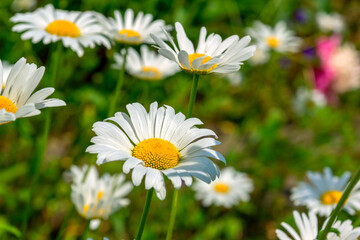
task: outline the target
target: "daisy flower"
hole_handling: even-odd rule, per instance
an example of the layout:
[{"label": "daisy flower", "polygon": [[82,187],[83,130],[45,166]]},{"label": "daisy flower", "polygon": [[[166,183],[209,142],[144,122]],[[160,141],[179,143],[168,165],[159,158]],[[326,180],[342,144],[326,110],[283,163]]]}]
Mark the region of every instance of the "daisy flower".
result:
[{"label": "daisy flower", "polygon": [[168,40],[171,44],[172,48],[162,40],[155,34],[151,34],[151,36],[158,46],[158,50],[160,54],[178,64],[180,68],[187,72],[197,74],[222,73],[229,73],[238,71],[243,63],[242,62],[253,56],[256,46],[248,46],[251,40],[249,36],[244,37],[240,39],[235,35],[229,37],[223,41],[219,35],[213,33],[206,37],[207,32],[205,27],[201,27],[198,45],[195,50],[193,43],[188,38],[182,25],[178,22],[175,25],[177,36],[178,48],[169,34],[164,30]]},{"label": "daisy flower", "polygon": [[253,28],[248,28],[247,33],[255,39],[257,47],[264,50],[269,50],[271,49],[281,53],[288,52],[297,52],[301,44],[301,39],[295,36],[293,31],[287,29],[285,22],[278,22],[273,29],[269,26],[264,24],[259,21],[256,21]]},{"label": "daisy flower", "polygon": [[119,209],[128,205],[131,201],[124,197],[129,194],[133,188],[132,182],[125,182],[125,174],[120,174],[111,176],[110,174],[105,174],[100,178],[97,171],[94,166],[89,167],[86,165],[82,167],[72,166],[70,170],[73,180],[71,187],[72,191],[71,198],[79,214],[86,219],[91,219],[90,224],[90,228],[94,230],[100,225],[102,219],[106,220],[110,215]]},{"label": "daisy flower", "polygon": [[[127,59],[125,68],[128,73],[136,78],[153,81],[160,80],[165,78],[174,74],[180,70],[177,64],[150,50],[146,45],[142,45],[140,49],[140,55],[134,48],[129,48],[128,51]],[[117,53],[116,53],[114,57],[116,63],[112,66],[117,69],[121,69],[123,61],[123,56]]]},{"label": "daisy flower", "polygon": [[171,26],[166,26],[164,21],[159,19],[153,21],[153,16],[150,14],[145,14],[140,11],[134,19],[134,13],[132,9],[127,9],[124,15],[124,19],[121,14],[118,10],[114,10],[114,18],[109,17],[107,18],[99,13],[95,14],[99,23],[100,23],[108,36],[112,39],[120,43],[132,45],[138,45],[143,43],[147,43],[152,44],[153,42],[150,36],[150,33],[157,35],[161,39],[165,39],[165,34],[163,33],[161,28],[165,28],[171,30]]},{"label": "daisy flower", "polygon": [[[279,240],[312,240],[316,239],[319,232],[318,227],[318,220],[315,213],[311,212],[307,215],[303,212],[300,216],[300,212],[294,211],[293,214],[296,225],[298,231],[285,222],[280,223],[284,227],[288,233],[286,233],[282,230],[277,229],[276,233]],[[337,221],[331,226],[339,231],[339,237],[336,233],[330,232],[326,237],[327,240],[357,240],[360,235],[360,227],[353,228],[352,223],[349,219],[343,222]],[[322,231],[325,227],[327,222],[326,220],[321,229]]]},{"label": "daisy flower", "polygon": [[251,179],[247,177],[246,173],[237,172],[233,167],[228,167],[220,171],[220,176],[214,181],[209,184],[203,182],[197,181],[196,182],[193,187],[196,193],[196,198],[202,201],[202,204],[207,207],[213,204],[217,206],[223,206],[229,208],[237,205],[240,201],[247,202],[250,198],[249,193],[254,190],[253,183]]},{"label": "daisy flower", "polygon": [[312,110],[312,108],[317,107],[322,107],[326,106],[327,100],[326,101],[326,96],[321,92],[316,89],[314,89],[310,90],[304,87],[299,87],[296,92],[295,99],[294,97],[293,103],[293,107],[296,113],[300,115],[301,115],[305,114],[308,110]]},{"label": "daisy flower", "polygon": [[132,168],[132,182],[138,187],[145,176],[145,188],[148,189],[154,188],[159,199],[163,200],[166,195],[165,183],[163,175],[170,179],[175,188],[179,189],[182,185],[182,180],[189,187],[192,183],[192,177],[195,177],[205,182],[209,183],[219,176],[219,169],[209,158],[219,159],[225,163],[224,157],[218,152],[212,149],[212,147],[221,143],[215,140],[216,134],[212,131],[208,129],[200,129],[195,126],[203,123],[199,119],[195,118],[186,119],[184,114],[180,113],[175,114],[174,108],[167,106],[158,108],[157,102],[150,104],[150,110],[148,113],[142,105],[138,103],[128,104],[126,107],[130,115],[120,112],[116,113],[114,117],[109,118],[102,122],[96,122],[93,126],[93,130],[97,135],[91,140],[94,145],[89,146],[86,151],[97,155],[97,164],[102,164],[111,161],[124,161],[123,168],[123,172],[127,174]]},{"label": "daisy flower", "polygon": [[3,67],[0,61],[0,86],[3,86],[4,81],[6,83],[4,89],[0,90],[0,124],[2,124],[14,121],[18,118],[29,117],[41,114],[40,109],[51,107],[64,106],[66,105],[64,101],[57,99],[45,99],[54,92],[54,88],[44,88],[32,94],[43,76],[45,69],[44,67],[37,68],[36,64],[27,64],[25,58],[21,58],[12,68],[7,78],[4,78],[3,71]]},{"label": "daisy flower", "polygon": [[48,44],[52,42],[56,42],[61,40],[65,47],[70,47],[80,58],[84,52],[83,48],[89,47],[94,48],[96,44],[103,45],[109,49],[111,46],[110,42],[103,34],[102,27],[97,22],[93,13],[88,12],[70,11],[54,9],[53,5],[49,4],[42,8],[39,8],[33,12],[29,13],[18,13],[10,19],[16,25],[11,29],[16,32],[23,32],[22,36],[22,40],[31,39],[33,43],[37,43],[41,41],[45,44]]},{"label": "daisy flower", "polygon": [[341,33],[344,29],[345,25],[344,20],[342,16],[336,13],[330,13],[320,12],[316,14],[316,21],[321,31],[326,32],[330,32]]},{"label": "daisy flower", "polygon": [[[329,216],[339,201],[351,175],[349,172],[345,172],[340,178],[333,175],[330,168],[326,167],[323,173],[307,171],[307,176],[310,182],[308,183],[304,182],[300,182],[299,185],[292,190],[291,200],[294,201],[295,206],[306,206],[310,210],[321,216]],[[360,184],[357,184],[349,196],[343,208],[347,212],[352,215],[354,215],[355,211],[360,209]]]}]

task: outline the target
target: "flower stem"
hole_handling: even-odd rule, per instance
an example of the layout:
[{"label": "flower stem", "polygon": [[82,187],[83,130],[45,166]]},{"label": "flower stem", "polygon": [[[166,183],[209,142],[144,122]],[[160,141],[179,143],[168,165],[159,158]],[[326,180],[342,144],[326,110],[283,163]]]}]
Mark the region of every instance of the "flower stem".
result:
[{"label": "flower stem", "polygon": [[141,219],[138,230],[136,237],[136,240],[140,240],[142,236],[142,235],[145,225],[147,218],[151,203],[153,193],[154,189],[152,188],[149,190],[148,191],[144,208]]},{"label": "flower stem", "polygon": [[114,94],[112,100],[111,98],[110,106],[108,114],[108,117],[112,116],[115,112],[116,107],[117,103],[121,90],[124,80],[125,68],[127,59],[128,51],[128,47],[125,47],[125,51],[123,55],[123,60],[121,69],[119,73],[119,78],[117,82]]},{"label": "flower stem", "polygon": [[194,74],[193,78],[193,82],[191,92],[190,99],[188,104],[188,108],[187,117],[188,118],[192,117],[192,113],[194,104],[195,102],[197,91],[198,82],[199,78],[200,75]]},{"label": "flower stem", "polygon": [[343,194],[336,207],[332,212],[330,218],[325,227],[323,231],[320,232],[318,240],[326,240],[326,237],[330,230],[334,222],[338,216],[340,212],[348,197],[352,190],[358,182],[360,178],[360,168],[359,168],[351,179]]},{"label": "flower stem", "polygon": [[[172,206],[170,215],[170,219],[167,233],[166,240],[171,240],[173,232],[175,221],[177,209],[178,195],[179,190],[175,188],[172,201]],[[193,76],[193,80],[191,92],[189,101],[188,106],[187,118],[188,118],[192,117],[192,113],[194,105],[196,99],[197,89],[199,78],[200,75],[194,74]]]},{"label": "flower stem", "polygon": [[178,194],[179,190],[177,189],[175,189],[173,195],[172,206],[171,211],[170,220],[168,228],[167,237],[166,235],[166,240],[171,240],[172,238],[172,237],[174,226],[177,210]]},{"label": "flower stem", "polygon": [[[43,161],[47,144],[50,129],[51,117],[51,110],[48,108],[44,114],[45,116],[45,123],[43,128],[44,130],[38,142],[38,145],[36,146],[35,155],[30,164],[30,174],[31,180],[30,185],[30,189],[23,217],[22,228],[22,235],[21,239],[25,238],[28,220],[30,213],[32,198],[36,190],[37,184],[39,179],[41,166]],[[49,86],[54,87],[61,56],[62,51],[62,47],[61,43],[58,43],[55,51],[52,56],[51,60],[52,64],[52,68],[50,69],[51,73],[51,78],[49,82]]]}]

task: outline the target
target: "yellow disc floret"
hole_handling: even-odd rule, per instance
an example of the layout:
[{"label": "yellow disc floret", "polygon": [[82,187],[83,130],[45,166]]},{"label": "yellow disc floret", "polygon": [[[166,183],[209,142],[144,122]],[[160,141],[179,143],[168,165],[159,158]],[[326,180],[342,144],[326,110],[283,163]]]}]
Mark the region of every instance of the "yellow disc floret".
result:
[{"label": "yellow disc floret", "polygon": [[182,65],[183,69],[191,73],[202,74],[207,74],[212,70],[217,67],[217,64],[212,65],[209,69],[204,70],[196,69],[193,68],[193,64],[192,64],[195,59],[205,56],[202,60],[201,64],[203,64],[209,61],[211,58],[210,56],[206,56],[205,54],[198,53],[194,53],[189,55],[189,62],[191,69],[189,69]]},{"label": "yellow disc floret", "polygon": [[89,204],[85,204],[83,208],[83,214],[86,215],[89,210],[90,206]]},{"label": "yellow disc floret", "polygon": [[269,47],[274,48],[278,47],[280,43],[280,41],[277,37],[271,36],[267,37],[267,40],[266,40]]},{"label": "yellow disc floret", "polygon": [[119,34],[122,35],[127,35],[125,36],[129,38],[132,37],[139,37],[140,35],[139,33],[133,30],[129,29],[123,29],[119,31]]},{"label": "yellow disc floret", "polygon": [[328,191],[322,194],[320,198],[322,204],[327,205],[337,204],[339,201],[342,195],[342,192],[334,190],[330,191]]},{"label": "yellow disc floret", "polygon": [[151,80],[159,80],[161,77],[162,76],[160,71],[156,68],[156,67],[146,66],[142,68],[142,71],[146,73],[148,73],[151,75],[148,77],[146,77],[146,79]]},{"label": "yellow disc floret", "polygon": [[132,151],[132,156],[138,158],[144,162],[146,167],[149,167],[160,170],[163,170],[175,167],[178,163],[180,158],[180,154],[177,148],[169,141],[157,138],[151,138],[142,141],[136,145]]},{"label": "yellow disc floret", "polygon": [[214,186],[214,190],[219,193],[224,194],[228,193],[228,192],[230,188],[228,185],[229,184],[221,183],[216,183]]},{"label": "yellow disc floret", "polygon": [[103,191],[99,191],[97,194],[97,201],[101,200],[102,196],[103,198],[104,192]]},{"label": "yellow disc floret", "polygon": [[79,28],[72,22],[65,20],[56,20],[52,22],[44,29],[49,33],[61,37],[67,37],[76,38],[80,36],[81,34]]},{"label": "yellow disc floret", "polygon": [[15,104],[9,99],[3,96],[0,96],[0,109],[5,109],[5,111],[13,113],[16,113],[18,109],[17,108]]},{"label": "yellow disc floret", "polygon": [[[129,29],[123,29],[118,32],[120,36],[121,37],[117,39],[118,41],[119,42],[127,44],[134,44],[136,45],[141,43],[141,38],[142,40],[140,33],[139,33],[136,31]],[[129,39],[130,38],[132,39]]]}]

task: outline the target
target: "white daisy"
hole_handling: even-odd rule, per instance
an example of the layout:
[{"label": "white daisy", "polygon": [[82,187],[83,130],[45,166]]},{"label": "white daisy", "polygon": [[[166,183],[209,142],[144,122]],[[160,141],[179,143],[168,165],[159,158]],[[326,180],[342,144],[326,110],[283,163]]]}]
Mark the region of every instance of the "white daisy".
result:
[{"label": "white daisy", "polygon": [[[165,78],[174,74],[180,70],[177,64],[150,50],[146,45],[142,45],[140,49],[140,56],[135,49],[129,47],[125,69],[131,75],[137,78],[147,80],[160,80]],[[121,69],[123,61],[123,56],[117,53],[114,57],[116,62],[113,67],[117,69]]]},{"label": "white daisy", "polygon": [[249,195],[252,190],[253,192],[253,183],[251,179],[247,177],[245,173],[238,172],[230,166],[226,168],[221,170],[220,175],[217,179],[209,184],[203,182],[197,181],[194,184],[193,188],[196,193],[196,198],[202,201],[203,206],[209,206],[213,204],[217,206],[223,206],[229,208],[237,205],[241,201],[245,202],[249,201],[250,197]]},{"label": "white daisy", "polygon": [[256,21],[253,28],[248,28],[247,33],[255,39],[257,47],[263,50],[273,49],[274,50],[281,53],[288,52],[298,52],[302,41],[301,39],[295,36],[293,31],[287,29],[285,22],[278,22],[273,29],[269,26],[264,24],[259,21]]},{"label": "white daisy", "polygon": [[321,31],[326,32],[330,32],[341,33],[344,29],[345,25],[344,20],[342,16],[336,13],[332,13],[318,12],[316,15],[316,21]]},{"label": "white daisy", "polygon": [[222,73],[229,73],[238,71],[243,63],[242,62],[253,56],[256,46],[248,46],[251,40],[249,36],[244,37],[240,39],[235,35],[229,37],[223,41],[219,35],[213,33],[206,37],[207,32],[205,27],[201,27],[198,45],[195,51],[193,43],[188,38],[182,25],[178,21],[175,25],[177,36],[178,48],[169,34],[164,30],[168,40],[171,44],[172,48],[157,36],[154,34],[150,34],[158,46],[160,54],[169,59],[177,63],[184,71],[197,74]]},{"label": "white daisy", "polygon": [[[284,227],[288,233],[278,229],[276,231],[277,237],[281,240],[316,240],[319,232],[318,227],[318,220],[314,212],[310,212],[308,216],[304,213],[300,214],[300,213],[294,210],[293,214],[296,225],[298,232],[288,224],[284,222],[281,223],[282,227]],[[331,232],[327,234],[326,239],[329,240],[357,240],[360,235],[360,227],[353,228],[351,220],[347,220],[342,223],[339,221],[337,221],[331,226],[339,231],[339,236],[335,233]],[[327,222],[326,220],[321,229],[321,230],[325,228]]]},{"label": "white daisy", "polygon": [[73,180],[71,187],[72,189],[71,198],[79,214],[86,219],[91,219],[90,224],[90,229],[96,229],[100,224],[101,219],[105,220],[113,213],[119,209],[126,206],[130,203],[129,199],[125,198],[133,188],[132,182],[125,182],[125,175],[121,174],[113,175],[105,174],[101,177],[99,177],[96,167],[84,165],[83,167],[72,166],[70,170]]},{"label": "white daisy", "polygon": [[139,186],[145,175],[145,188],[148,189],[154,188],[159,199],[164,200],[166,193],[163,174],[167,176],[172,182],[175,188],[179,189],[182,184],[182,179],[187,186],[192,185],[192,176],[209,183],[219,175],[219,168],[208,158],[213,158],[225,162],[224,157],[218,152],[212,149],[212,147],[221,143],[215,140],[216,134],[212,131],[208,129],[200,129],[194,126],[202,123],[199,119],[195,118],[185,119],[185,115],[181,113],[175,114],[174,108],[167,106],[158,108],[157,102],[150,104],[150,110],[148,114],[144,107],[138,103],[128,104],[127,109],[130,115],[120,112],[116,113],[114,117],[109,118],[102,122],[96,122],[93,126],[93,130],[97,135],[91,141],[95,144],[88,147],[86,151],[97,154],[97,164],[102,164],[111,161],[124,161],[123,172],[129,173],[132,168],[132,180],[135,186]]},{"label": "white daisy", "polygon": [[16,120],[17,118],[28,117],[40,114],[40,109],[50,107],[65,106],[66,104],[62,100],[56,99],[45,99],[54,92],[54,88],[44,88],[32,94],[43,76],[45,69],[44,67],[37,68],[36,64],[27,64],[25,58],[21,58],[12,68],[8,77],[4,80],[3,68],[0,60],[0,86],[2,86],[5,81],[6,83],[4,89],[0,90],[0,124],[2,124]]},{"label": "white daisy", "polygon": [[150,33],[157,35],[161,39],[166,39],[165,35],[160,28],[165,28],[171,30],[171,26],[165,26],[165,22],[160,19],[153,21],[153,16],[150,14],[145,14],[140,11],[134,19],[134,13],[132,9],[127,9],[125,12],[124,19],[121,14],[118,10],[115,10],[114,13],[115,18],[108,17],[108,18],[99,13],[95,14],[99,22],[102,26],[107,34],[111,39],[115,40],[120,43],[134,45],[138,45],[142,43],[147,43],[152,44],[153,42],[150,36]]},{"label": "white daisy", "polygon": [[[307,207],[311,211],[313,211],[321,216],[329,216],[339,201],[351,175],[349,172],[345,172],[340,178],[333,175],[330,168],[326,167],[323,174],[318,172],[314,172],[308,171],[307,174],[310,183],[300,182],[299,185],[292,190],[291,200],[293,201],[296,206],[302,205]],[[360,210],[360,184],[357,184],[349,196],[343,208],[347,212],[352,215],[354,215],[356,210]]]},{"label": "white daisy", "polygon": [[314,107],[322,107],[326,106],[327,101],[326,98],[323,93],[315,89],[310,90],[304,87],[299,87],[296,92],[295,99],[294,97],[293,103],[293,107],[296,113],[300,115],[304,114],[309,110]]},{"label": "white daisy", "polygon": [[10,19],[16,25],[11,29],[16,32],[23,32],[22,36],[22,40],[31,39],[33,43],[37,43],[41,41],[45,44],[62,40],[64,46],[69,47],[81,57],[84,52],[83,48],[89,47],[94,48],[96,44],[105,46],[109,49],[111,46],[110,41],[105,37],[101,26],[97,22],[93,13],[88,12],[70,11],[54,9],[53,5],[49,4],[42,8],[39,8],[33,12],[29,13],[18,13]]}]

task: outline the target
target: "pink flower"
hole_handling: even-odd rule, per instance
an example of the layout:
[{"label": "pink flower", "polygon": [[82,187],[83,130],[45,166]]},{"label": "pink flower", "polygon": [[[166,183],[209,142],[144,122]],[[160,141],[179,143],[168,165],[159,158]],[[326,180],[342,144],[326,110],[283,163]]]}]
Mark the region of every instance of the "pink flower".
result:
[{"label": "pink flower", "polygon": [[330,87],[331,83],[334,78],[334,73],[329,63],[331,56],[336,49],[340,46],[341,40],[340,36],[335,35],[329,38],[321,37],[318,41],[316,49],[318,56],[320,60],[320,68],[316,68],[314,69],[316,89],[327,95],[329,94]]},{"label": "pink flower", "polygon": [[341,36],[337,35],[334,35],[328,38],[326,37],[320,37],[318,40],[316,49],[319,57],[322,62],[326,63],[327,61],[330,57],[333,52],[340,46],[341,42]]},{"label": "pink flower", "polygon": [[337,35],[334,35],[330,37],[321,37],[318,41],[316,49],[320,61],[320,65],[318,68],[314,68],[315,85],[317,90],[318,90],[325,94],[330,102],[336,98],[336,94],[352,90],[360,86],[360,62],[357,51],[355,49],[352,45],[348,44],[341,46],[341,37]]}]

